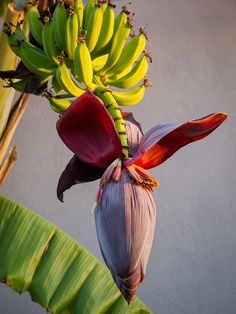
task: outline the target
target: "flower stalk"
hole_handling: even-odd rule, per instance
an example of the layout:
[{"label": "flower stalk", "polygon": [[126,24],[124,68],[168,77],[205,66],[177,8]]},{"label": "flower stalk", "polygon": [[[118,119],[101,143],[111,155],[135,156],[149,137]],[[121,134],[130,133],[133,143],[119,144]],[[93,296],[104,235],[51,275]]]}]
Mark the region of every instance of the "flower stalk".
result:
[{"label": "flower stalk", "polygon": [[115,99],[112,95],[111,91],[108,89],[100,88],[102,89],[96,88],[95,93],[103,102],[105,106],[112,118],[114,122],[116,130],[117,131],[119,135],[122,148],[122,152],[124,157],[124,159],[128,159],[128,140],[126,131],[125,127],[125,123],[121,113],[121,110]]}]

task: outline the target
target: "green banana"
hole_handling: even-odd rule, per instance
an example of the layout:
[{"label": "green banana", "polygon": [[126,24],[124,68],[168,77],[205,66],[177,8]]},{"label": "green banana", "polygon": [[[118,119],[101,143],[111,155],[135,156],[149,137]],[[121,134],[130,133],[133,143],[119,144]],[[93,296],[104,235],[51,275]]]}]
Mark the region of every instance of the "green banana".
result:
[{"label": "green banana", "polygon": [[34,46],[30,43],[27,41],[23,41],[20,47],[20,56],[24,65],[33,73],[39,76],[40,77],[47,77],[51,75],[55,72],[56,68],[56,66],[46,55],[42,50]]},{"label": "green banana", "polygon": [[101,4],[102,10],[103,15],[108,5],[108,0],[102,0],[100,4]]},{"label": "green banana", "polygon": [[64,50],[65,48],[65,44],[66,30],[65,26],[67,21],[67,12],[64,6],[64,4],[59,2],[56,7],[53,14],[53,28],[55,39],[56,45],[59,50]]},{"label": "green banana", "polygon": [[51,107],[52,109],[53,110],[58,113],[61,114],[71,105],[73,101],[65,99],[60,99],[53,97],[48,99]]},{"label": "green banana", "polygon": [[[127,67],[124,70],[119,73],[112,75],[111,76],[114,77],[115,75],[115,79],[118,80],[126,75],[131,71],[133,66],[131,65]],[[108,76],[106,74],[102,77],[102,81],[105,82],[110,79],[110,76]]]},{"label": "green banana", "polygon": [[83,11],[84,13],[83,6],[83,1],[81,0],[75,0],[73,8],[75,11],[78,17],[79,23],[79,29],[82,28],[83,22]]},{"label": "green banana", "polygon": [[11,87],[18,91],[19,92],[24,93],[28,83],[32,80],[32,77],[31,76],[27,76],[29,77],[19,80],[15,81],[11,81],[8,86],[5,87]]},{"label": "green banana", "polygon": [[25,40],[27,40],[25,35],[18,24],[17,26],[14,33],[8,30],[7,31],[5,30],[6,33],[8,37],[8,42],[9,46],[14,53],[19,57],[20,57],[20,51],[21,51],[20,47]]},{"label": "green banana", "polygon": [[77,45],[78,36],[79,32],[79,23],[77,14],[72,10],[69,11],[69,16],[66,23],[66,35],[65,50],[67,54],[69,59],[74,60],[74,52]]},{"label": "green banana", "polygon": [[94,90],[95,86],[93,83],[93,70],[91,58],[88,48],[85,41],[85,35],[83,35],[79,37],[78,44],[75,50],[74,61],[74,70],[79,82],[85,84],[89,89]]},{"label": "green banana", "polygon": [[[100,52],[107,46],[111,39],[113,35],[114,27],[115,14],[114,13],[114,5],[110,4],[112,3],[105,4],[107,3],[103,3],[102,7],[103,13],[103,20],[101,29],[99,37],[97,41],[97,43],[94,49],[95,54]],[[105,10],[104,8],[105,6]]]},{"label": "green banana", "polygon": [[8,41],[9,45],[14,53],[21,58],[24,65],[33,73],[41,77],[47,77],[53,74],[56,68],[55,64],[49,59],[41,49],[36,47],[27,40],[23,32],[19,26],[17,26],[15,32],[8,35]]},{"label": "green banana", "polygon": [[108,54],[104,55],[103,55],[93,60],[92,61],[92,65],[94,72],[96,72],[100,70],[102,68],[103,68],[107,60],[108,56]]},{"label": "green banana", "polygon": [[22,93],[28,93],[36,95],[40,95],[46,87],[46,84],[47,80],[43,79],[41,79],[38,77],[34,75],[29,75],[28,77],[20,80],[15,81],[11,81],[7,87],[11,87],[18,91]]},{"label": "green banana", "polygon": [[51,81],[52,85],[53,89],[54,89],[55,93],[59,93],[63,90],[61,86],[57,80],[56,73],[55,73],[52,78],[52,83]]},{"label": "green banana", "polygon": [[128,22],[123,24],[117,29],[117,31],[113,36],[111,43],[111,45],[107,61],[104,67],[99,71],[99,75],[101,76],[105,75],[106,71],[112,67],[117,61],[119,58],[121,54],[126,41],[130,33],[131,27],[131,26]]},{"label": "green banana", "polygon": [[147,56],[144,54],[142,58],[136,63],[129,73],[124,76],[120,78],[118,76],[119,74],[108,78],[103,84],[115,86],[121,88],[129,88],[135,85],[140,81],[143,79],[147,72],[148,68],[148,63]]},{"label": "green banana", "polygon": [[87,32],[86,39],[86,43],[90,53],[91,52],[92,52],[97,44],[100,33],[102,26],[103,16],[102,9],[100,4],[96,4],[92,9],[89,18],[88,16],[88,21],[85,30]]},{"label": "green banana", "polygon": [[[108,53],[111,49],[112,42],[114,39],[114,35],[118,33],[119,33],[120,27],[122,27],[122,25],[125,25],[128,21],[130,24],[130,12],[128,11],[126,6],[123,6],[121,13],[115,18],[114,24],[112,37],[111,39],[106,46],[99,50],[100,51],[94,50],[91,55],[92,59],[96,58],[100,56]],[[123,47],[122,48],[123,50]]]},{"label": "green banana", "polygon": [[44,24],[42,34],[43,45],[44,51],[51,61],[55,63],[55,64],[59,64],[59,62],[58,58],[59,52],[55,44],[54,37],[53,26],[53,22],[51,21],[49,21]]},{"label": "green banana", "polygon": [[127,6],[123,6],[122,9],[122,10],[119,14],[115,19],[114,24],[114,33],[118,32],[117,31],[121,26],[122,25],[126,23],[127,23],[127,17],[129,17],[131,13],[130,12],[129,10],[128,12]]},{"label": "green banana", "polygon": [[128,43],[125,46],[116,64],[106,72],[106,75],[109,76],[117,73],[121,73],[123,71],[127,68],[133,65],[133,64],[139,57],[144,50],[146,43],[146,36],[141,27],[140,32],[140,34],[132,37]]},{"label": "green banana", "polygon": [[88,0],[84,9],[83,14],[83,29],[87,29],[87,24],[90,14],[91,16],[91,11],[93,7],[94,7],[97,2],[97,0]]},{"label": "green banana", "polygon": [[144,82],[143,84],[137,87],[131,89],[127,91],[112,91],[112,94],[115,99],[120,106],[128,106],[135,105],[141,101],[144,95],[145,91],[145,89],[148,85],[147,86]]},{"label": "green banana", "polygon": [[86,91],[82,89],[75,84],[71,77],[71,75],[65,63],[61,64],[59,64],[56,71],[56,76],[57,80],[60,85],[62,89],[69,93],[70,95],[78,97],[82,95],[82,94]]},{"label": "green banana", "polygon": [[43,25],[43,24],[40,19],[40,14],[37,8],[37,6],[33,6],[29,8],[27,12],[29,27],[31,33],[35,40],[41,45],[43,45],[42,35]]}]

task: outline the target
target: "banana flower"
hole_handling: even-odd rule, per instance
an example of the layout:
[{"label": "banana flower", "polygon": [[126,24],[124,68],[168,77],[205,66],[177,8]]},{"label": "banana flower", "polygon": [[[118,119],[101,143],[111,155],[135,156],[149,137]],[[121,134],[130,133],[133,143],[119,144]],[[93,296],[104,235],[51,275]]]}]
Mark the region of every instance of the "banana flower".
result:
[{"label": "banana flower", "polygon": [[124,160],[122,154],[122,147],[113,121],[101,101],[90,92],[86,92],[68,108],[57,122],[58,134],[71,151],[75,154],[70,161],[61,175],[58,183],[57,194],[59,199],[63,202],[63,192],[68,189],[74,184],[91,181],[101,178],[95,211],[95,218],[98,240],[104,260],[112,275],[115,282],[129,304],[131,302],[137,288],[144,278],[154,236],[156,220],[156,207],[151,193],[158,184],[157,180],[147,170],[161,164],[182,147],[190,143],[204,138],[217,128],[228,116],[221,112],[211,114],[203,118],[182,123],[166,124],[159,124],[143,135],[139,125],[130,114],[124,113],[129,146],[129,159]]}]

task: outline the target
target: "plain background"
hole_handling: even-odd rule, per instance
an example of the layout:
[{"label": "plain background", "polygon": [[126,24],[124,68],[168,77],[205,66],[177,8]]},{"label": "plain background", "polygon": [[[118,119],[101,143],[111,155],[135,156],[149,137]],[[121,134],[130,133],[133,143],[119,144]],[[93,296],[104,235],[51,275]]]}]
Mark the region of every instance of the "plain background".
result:
[{"label": "plain background", "polygon": [[[235,115],[236,111],[236,0],[154,0],[140,1],[133,1],[132,8],[136,11],[134,23],[137,28],[148,23],[149,45],[153,60],[149,73],[154,86],[148,90],[142,103],[131,109],[146,131],[157,123],[183,121],[200,117],[216,111],[224,111],[230,113],[230,118],[208,138],[185,147],[165,163],[152,171],[161,186],[154,195],[158,209],[157,230],[145,281],[138,290],[138,296],[158,314],[236,314],[236,215],[235,211],[236,177],[235,165],[236,147]],[[6,195],[32,209],[64,230],[102,260],[97,242],[93,216],[91,212],[98,184],[96,182],[75,187],[65,194],[65,203],[61,204],[57,199],[55,192],[58,178],[72,154],[63,144],[57,135],[55,128],[57,115],[51,111],[47,102],[42,97],[32,97],[28,109],[17,130],[14,139],[18,149],[18,160],[7,180],[1,193]],[[0,314],[38,314],[46,312],[31,301],[28,295],[19,296],[4,285],[0,285]],[[118,10],[125,2],[117,1]]]}]

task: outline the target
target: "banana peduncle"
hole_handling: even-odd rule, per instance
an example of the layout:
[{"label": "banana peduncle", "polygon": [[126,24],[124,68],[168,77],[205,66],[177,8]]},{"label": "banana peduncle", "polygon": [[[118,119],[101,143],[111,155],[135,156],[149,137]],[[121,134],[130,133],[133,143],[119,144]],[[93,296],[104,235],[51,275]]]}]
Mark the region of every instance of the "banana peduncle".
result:
[{"label": "banana peduncle", "polygon": [[122,147],[122,151],[124,159],[128,159],[128,144],[127,135],[125,127],[125,123],[121,113],[121,110],[112,94],[111,90],[107,89],[100,87],[102,88],[97,88],[94,92],[96,96],[97,96],[102,100],[104,104],[111,116],[114,122],[115,126],[116,129],[119,135]]}]

